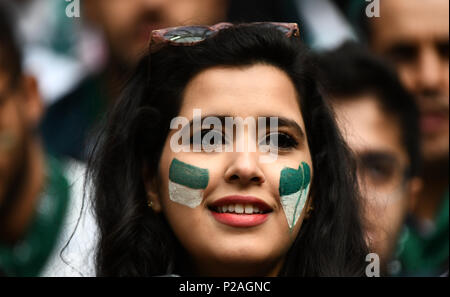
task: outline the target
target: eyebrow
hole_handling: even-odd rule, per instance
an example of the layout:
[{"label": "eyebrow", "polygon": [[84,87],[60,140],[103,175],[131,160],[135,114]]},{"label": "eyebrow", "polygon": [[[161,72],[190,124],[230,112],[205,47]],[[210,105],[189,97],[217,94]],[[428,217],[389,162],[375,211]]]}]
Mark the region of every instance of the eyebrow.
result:
[{"label": "eyebrow", "polygon": [[398,163],[397,157],[392,152],[381,150],[366,150],[368,151],[356,152],[355,153],[356,157],[363,160],[368,161],[384,161],[388,162],[392,164]]},{"label": "eyebrow", "polygon": [[305,139],[305,133],[301,127],[294,120],[283,117],[278,117],[278,125],[279,127],[283,127],[292,128],[301,139]]},{"label": "eyebrow", "polygon": [[[291,119],[285,117],[279,116],[275,116],[271,115],[273,116],[257,116],[266,118],[266,126],[268,130],[270,127],[270,118],[274,117],[278,119],[278,127],[284,127],[293,129],[294,131],[301,140],[305,140],[305,133],[301,127],[297,123],[297,122]],[[221,122],[223,127],[224,125],[225,127],[225,118],[234,118],[233,116],[229,115],[218,115],[215,114],[211,115],[202,115],[202,120],[203,120],[209,117],[213,117],[218,118]],[[192,127],[193,125],[193,120],[189,121],[189,126]]]}]

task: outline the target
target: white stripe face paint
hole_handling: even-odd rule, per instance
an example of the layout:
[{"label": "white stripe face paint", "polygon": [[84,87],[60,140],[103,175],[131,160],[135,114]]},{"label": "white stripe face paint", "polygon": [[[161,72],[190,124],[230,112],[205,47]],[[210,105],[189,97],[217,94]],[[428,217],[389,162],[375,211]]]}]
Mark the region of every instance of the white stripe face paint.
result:
[{"label": "white stripe face paint", "polygon": [[295,193],[289,195],[281,196],[281,203],[290,229],[292,229],[298,220],[305,205],[309,192],[309,184],[306,189],[302,189]]},{"label": "white stripe face paint", "polygon": [[279,190],[282,207],[285,213],[288,225],[291,231],[297,222],[304,208],[309,192],[311,177],[311,171],[309,165],[303,161],[297,169],[287,167],[282,170],[280,174],[280,181]]},{"label": "white stripe face paint", "polygon": [[192,189],[188,187],[178,184],[169,180],[169,194],[170,200],[189,207],[194,208],[201,204],[203,197],[203,189]]}]

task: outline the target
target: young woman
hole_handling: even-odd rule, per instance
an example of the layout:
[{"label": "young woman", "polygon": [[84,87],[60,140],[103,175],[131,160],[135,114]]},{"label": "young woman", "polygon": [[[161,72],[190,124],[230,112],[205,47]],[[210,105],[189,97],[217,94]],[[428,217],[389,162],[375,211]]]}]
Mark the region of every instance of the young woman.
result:
[{"label": "young woman", "polygon": [[[165,274],[215,276],[358,276],[364,273],[367,250],[360,221],[359,198],[352,162],[327,105],[319,93],[313,67],[307,52],[300,41],[297,24],[256,23],[236,25],[221,24],[211,27],[184,27],[153,31],[148,55],[143,58],[117,104],[110,113],[89,164],[89,173],[94,185],[94,202],[100,233],[96,262],[98,276],[148,276]],[[227,118],[256,119],[259,135],[253,138],[248,127],[241,133],[230,134],[218,124],[227,122]],[[188,140],[180,144],[176,137],[181,130],[174,119],[186,119]],[[264,128],[259,119],[276,119],[277,129]],[[258,150],[236,149],[238,140],[248,144],[256,144]],[[199,112],[205,121],[195,127],[196,116]],[[216,120],[216,125],[205,124],[207,118]],[[207,148],[213,138],[223,140]],[[274,156],[270,162],[260,157]]]}]

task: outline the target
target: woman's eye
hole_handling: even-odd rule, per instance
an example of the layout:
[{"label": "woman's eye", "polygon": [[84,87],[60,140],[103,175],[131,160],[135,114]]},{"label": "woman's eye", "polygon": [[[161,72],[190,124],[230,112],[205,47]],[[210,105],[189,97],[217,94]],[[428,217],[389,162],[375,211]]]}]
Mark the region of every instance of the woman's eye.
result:
[{"label": "woman's eye", "polygon": [[293,137],[285,133],[273,133],[266,135],[266,136],[260,145],[267,145],[278,148],[279,149],[289,149],[297,147],[298,143]]}]

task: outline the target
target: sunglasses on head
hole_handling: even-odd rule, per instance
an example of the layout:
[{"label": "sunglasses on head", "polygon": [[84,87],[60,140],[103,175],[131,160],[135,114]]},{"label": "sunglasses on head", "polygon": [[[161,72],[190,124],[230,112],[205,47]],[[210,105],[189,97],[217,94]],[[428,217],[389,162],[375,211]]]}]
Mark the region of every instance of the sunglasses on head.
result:
[{"label": "sunglasses on head", "polygon": [[150,53],[155,53],[166,45],[183,46],[191,46],[203,41],[215,35],[221,30],[236,26],[259,26],[267,28],[274,28],[285,34],[286,37],[300,37],[299,30],[297,23],[287,23],[265,22],[259,22],[255,23],[252,23],[237,25],[230,23],[221,23],[211,26],[192,26],[174,27],[156,30],[152,31],[149,45]]}]

